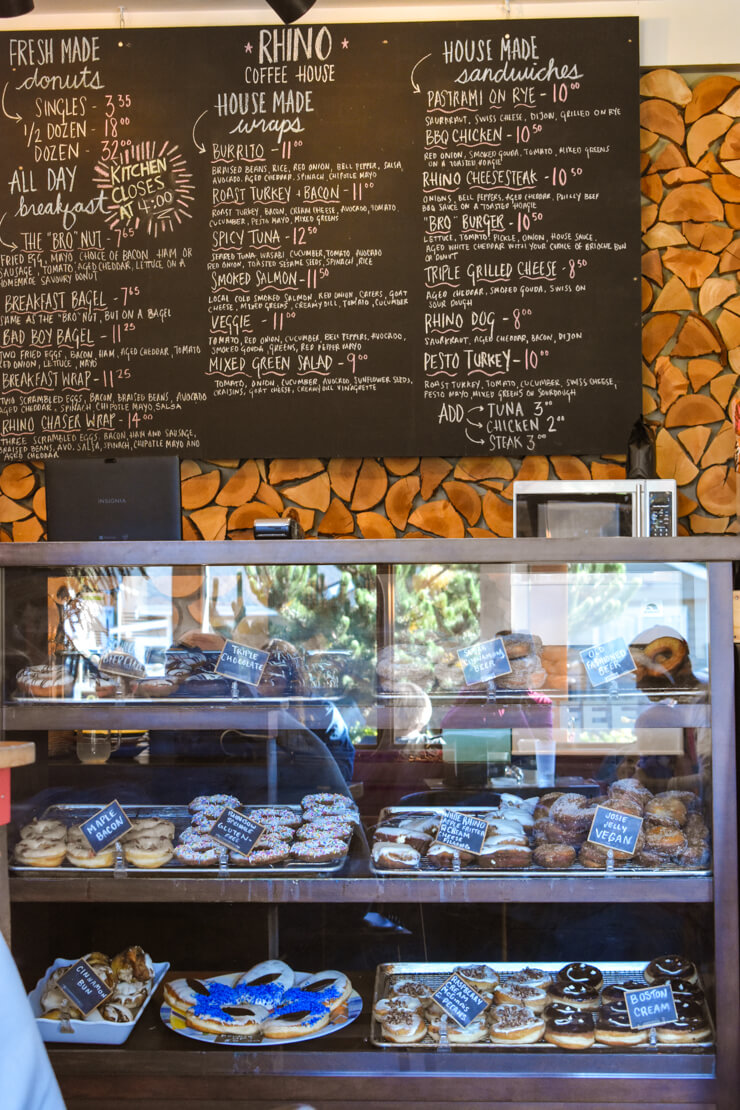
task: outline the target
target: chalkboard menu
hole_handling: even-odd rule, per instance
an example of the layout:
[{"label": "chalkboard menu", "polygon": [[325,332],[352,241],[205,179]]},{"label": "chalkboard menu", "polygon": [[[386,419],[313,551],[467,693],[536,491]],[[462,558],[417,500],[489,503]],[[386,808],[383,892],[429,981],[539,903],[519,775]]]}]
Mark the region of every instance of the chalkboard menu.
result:
[{"label": "chalkboard menu", "polygon": [[0,190],[0,458],[169,453],[197,457],[529,454],[622,451],[640,405],[638,117],[638,19],[590,19],[65,31],[2,34],[0,45],[2,183]]}]

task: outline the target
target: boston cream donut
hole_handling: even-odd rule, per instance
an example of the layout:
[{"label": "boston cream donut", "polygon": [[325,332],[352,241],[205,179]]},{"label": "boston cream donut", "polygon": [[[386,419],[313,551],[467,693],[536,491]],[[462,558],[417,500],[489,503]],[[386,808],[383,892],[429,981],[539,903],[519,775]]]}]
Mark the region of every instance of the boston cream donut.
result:
[{"label": "boston cream donut", "polygon": [[592,1012],[557,1004],[550,1004],[544,1014],[546,1025],[544,1036],[545,1041],[558,1047],[573,1050],[587,1049],[593,1045],[595,1039],[594,1016]]},{"label": "boston cream donut", "polygon": [[686,979],[693,983],[698,982],[698,974],[695,965],[684,957],[677,955],[667,955],[652,960],[643,971],[643,975],[646,982],[651,985],[671,979],[677,978]]},{"label": "boston cream donut", "polygon": [[595,1040],[599,1043],[612,1047],[635,1046],[649,1042],[649,1029],[631,1029],[626,1004],[617,1002],[601,1008],[597,1017],[595,1031]]},{"label": "boston cream donut", "polygon": [[674,996],[677,1017],[675,1021],[658,1027],[656,1031],[658,1042],[664,1044],[691,1044],[704,1042],[711,1039],[711,1030],[707,1019],[705,1007],[699,1002],[694,999]]},{"label": "boston cream donut", "polygon": [[600,970],[593,965],[580,962],[573,962],[563,966],[556,974],[556,980],[577,984],[583,984],[596,991],[600,991],[603,986],[603,976]]},{"label": "boston cream donut", "polygon": [[584,983],[575,983],[557,979],[550,984],[547,990],[548,1002],[566,1005],[581,1010],[598,1010],[600,999],[599,990],[590,987]]},{"label": "boston cream donut", "polygon": [[496,1006],[491,1012],[490,1035],[491,1042],[495,1044],[533,1044],[541,1040],[545,1030],[545,1020],[525,1006],[504,1004]]}]

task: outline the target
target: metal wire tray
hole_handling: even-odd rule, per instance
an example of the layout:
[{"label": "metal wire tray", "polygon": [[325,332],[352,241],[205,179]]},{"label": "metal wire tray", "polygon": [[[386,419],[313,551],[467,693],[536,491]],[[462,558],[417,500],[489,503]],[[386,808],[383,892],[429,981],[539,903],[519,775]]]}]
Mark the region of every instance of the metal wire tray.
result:
[{"label": "metal wire tray", "polygon": [[[458,968],[466,966],[460,962],[408,963],[397,962],[377,965],[376,971],[371,1018],[371,1043],[379,1048],[438,1049],[461,1050],[481,1049],[486,1050],[554,1052],[568,1051],[544,1041],[527,1045],[508,1044],[499,1046],[489,1042],[442,1046],[428,1033],[419,1043],[403,1045],[383,1039],[382,1026],[373,1014],[378,999],[385,997],[390,987],[399,978],[414,978],[435,990]],[[714,1046],[714,1027],[707,1007],[707,1017],[713,1040],[689,1045],[658,1044],[652,1037],[650,1043],[638,1046],[614,1048],[596,1043],[583,1051],[644,1053],[707,1052]],[[584,960],[601,969],[605,986],[631,979],[642,979],[643,971],[649,961],[639,962],[606,962],[595,960]],[[548,962],[527,962],[471,961],[484,962],[498,973],[503,984],[512,973],[534,966],[544,971],[556,973],[564,964]]]},{"label": "metal wire tray", "polygon": [[[674,867],[649,867],[628,861],[610,871],[585,867],[576,861],[571,867],[564,869],[548,869],[532,865],[527,868],[512,869],[498,868],[483,868],[476,862],[456,867],[439,868],[431,864],[422,855],[419,868],[377,868],[370,853],[370,866],[374,874],[383,877],[433,877],[448,878],[452,875],[459,875],[467,879],[490,879],[498,877],[537,874],[555,878],[562,877],[607,875],[612,879],[626,874],[629,878],[644,877],[712,876],[710,867],[695,869]],[[492,810],[494,806],[399,806],[387,806],[380,812],[376,827],[400,814],[411,816],[426,817],[441,816],[446,810],[481,817]]]},{"label": "metal wire tray", "polygon": [[[207,866],[189,866],[174,859],[162,867],[151,869],[137,868],[124,862],[113,866],[94,869],[79,868],[65,861],[58,867],[35,867],[14,862],[12,849],[9,853],[11,871],[17,874],[32,875],[109,874],[199,876],[224,878],[224,869],[217,863]],[[292,860],[259,867],[226,865],[229,877],[289,876],[293,877],[335,874],[343,869],[349,854],[349,849],[347,855],[338,861],[327,863],[313,863]],[[129,819],[156,817],[171,821],[175,826],[175,844],[181,832],[190,825],[191,815],[186,805],[156,805],[134,804],[123,807]],[[104,804],[72,804],[54,804],[46,809],[39,819],[59,820],[68,826],[78,825],[102,808]],[[240,805],[239,810],[247,815],[256,810],[273,806],[300,814],[301,806],[278,803],[265,803],[258,805]]]}]

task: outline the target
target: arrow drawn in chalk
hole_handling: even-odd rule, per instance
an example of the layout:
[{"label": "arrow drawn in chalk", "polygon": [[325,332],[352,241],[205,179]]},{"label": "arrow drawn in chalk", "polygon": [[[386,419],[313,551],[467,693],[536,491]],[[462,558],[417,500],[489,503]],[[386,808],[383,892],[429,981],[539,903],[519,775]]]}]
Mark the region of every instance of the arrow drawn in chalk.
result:
[{"label": "arrow drawn in chalk", "polygon": [[416,82],[414,75],[418,67],[428,58],[433,55],[430,53],[420,59],[414,66],[411,72],[411,82],[414,93],[421,93],[421,88]]},{"label": "arrow drawn in chalk", "polygon": [[207,114],[208,110],[206,108],[196,120],[192,129],[192,136],[193,142],[200,154],[206,152],[206,147],[197,139],[195,134],[197,126],[201,119]]}]

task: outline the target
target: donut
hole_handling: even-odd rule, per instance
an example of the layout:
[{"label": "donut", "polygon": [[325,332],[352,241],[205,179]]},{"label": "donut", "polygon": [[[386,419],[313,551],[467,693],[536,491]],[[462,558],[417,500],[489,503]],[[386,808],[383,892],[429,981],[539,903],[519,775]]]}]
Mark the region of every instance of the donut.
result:
[{"label": "donut", "polygon": [[571,832],[585,831],[589,829],[595,813],[596,804],[593,800],[577,793],[565,793],[555,800],[549,811],[550,819]]},{"label": "donut", "polygon": [[523,826],[517,821],[506,820],[501,818],[490,822],[486,837],[486,841],[495,838],[498,843],[509,843],[524,846],[528,845],[529,841]]},{"label": "donut", "polygon": [[653,797],[652,792],[642,784],[639,779],[633,778],[616,779],[609,787],[608,793],[609,797],[613,797],[626,794],[630,798],[635,800],[644,807]]},{"label": "donut", "polygon": [[421,855],[425,854],[432,842],[432,837],[428,834],[412,829],[382,825],[375,829],[374,838],[374,843],[386,842],[394,844],[408,844],[417,850]]},{"label": "donut", "polygon": [[202,834],[210,832],[216,822],[216,818],[202,812],[198,812],[191,817],[191,827]]},{"label": "donut", "polygon": [[478,859],[481,866],[493,869],[519,869],[529,867],[532,861],[532,850],[527,846],[516,845],[508,843],[499,843],[496,838],[491,838],[484,844]]},{"label": "donut", "polygon": [[232,795],[223,794],[208,795],[198,796],[192,799],[188,806],[189,811],[194,815],[210,807],[215,807],[218,814],[225,808],[235,808],[239,807],[240,803],[239,799]]},{"label": "donut", "polygon": [[352,810],[356,808],[353,800],[349,797],[344,795],[333,793],[318,793],[304,796],[301,800],[301,808],[304,810],[318,810],[340,808]]},{"label": "donut", "polygon": [[[687,978],[677,978],[659,975],[653,982],[651,986],[661,985],[665,983],[670,983],[671,990],[675,998],[680,997],[691,998],[698,1002],[704,1002],[704,993],[697,982],[693,982]],[[643,989],[643,984],[635,982],[633,989]]]},{"label": "donut", "polygon": [[17,863],[25,866],[38,867],[59,867],[64,860],[66,852],[66,842],[62,840],[48,839],[37,836],[30,836],[16,844],[14,852],[14,857]]},{"label": "donut", "polygon": [[635,1046],[647,1043],[649,1039],[649,1029],[631,1029],[626,1004],[615,1003],[601,1007],[597,1016],[595,1030],[595,1038],[596,1042],[612,1047]]},{"label": "donut", "polygon": [[505,1004],[496,1006],[491,1012],[490,1031],[490,1039],[493,1044],[529,1044],[536,1043],[541,1040],[545,1030],[545,1022],[543,1018],[535,1014],[525,1006]]},{"label": "donut", "polygon": [[677,1016],[675,1021],[657,1027],[657,1038],[659,1044],[694,1044],[711,1040],[711,1032],[704,1005],[698,1000],[683,996],[674,995],[674,1000]]},{"label": "donut", "polygon": [[598,805],[602,808],[634,816],[641,817],[643,816],[644,807],[636,797],[632,797],[626,792],[618,793],[603,800],[599,800]]},{"label": "donut", "polygon": [[407,1013],[420,1012],[422,1008],[422,1003],[420,999],[407,995],[397,995],[395,996],[386,996],[376,1000],[373,1006],[373,1015],[378,1021],[382,1021],[384,1018],[393,1013]]},{"label": "donut", "polygon": [[179,682],[171,678],[161,677],[163,678],[146,678],[138,682],[134,690],[134,695],[139,698],[165,698],[173,695],[178,688]]},{"label": "donut", "polygon": [[[302,995],[306,995],[314,998],[328,1008],[332,1013],[343,1005],[350,997],[352,990],[352,985],[347,975],[340,971],[330,969],[314,974],[303,980],[295,990]],[[285,996],[284,1002],[299,1000],[291,998],[290,993]]]},{"label": "donut", "polygon": [[633,657],[637,664],[638,680],[646,674],[656,677],[672,675],[682,665],[688,654],[688,646],[685,640],[676,636],[662,635],[644,644],[631,645]]},{"label": "donut", "polygon": [[248,810],[247,815],[254,822],[267,826],[282,826],[297,829],[301,824],[302,819],[299,814],[287,808],[277,807],[262,807]]},{"label": "donut", "polygon": [[57,820],[45,819],[41,820],[34,818],[32,822],[22,827],[19,834],[21,839],[38,838],[46,840],[58,840],[62,841],[66,840],[67,833],[67,829],[63,822]]},{"label": "donut", "polygon": [[236,866],[259,867],[270,866],[285,862],[290,857],[290,850],[288,845],[282,841],[264,845],[261,838],[258,847],[254,848],[246,855],[233,849],[229,850],[229,861]]},{"label": "donut", "polygon": [[493,994],[496,1005],[510,1004],[527,1007],[535,1013],[542,1013],[548,1000],[546,991],[540,987],[507,980],[506,982],[496,985]]},{"label": "donut", "polygon": [[536,843],[543,843],[564,844],[572,846],[577,846],[583,843],[587,835],[588,829],[572,829],[566,828],[554,820],[544,819],[537,822],[534,832],[534,839]]},{"label": "donut", "polygon": [[643,828],[645,839],[645,847],[649,850],[653,850],[670,855],[686,848],[688,841],[680,828],[672,827],[662,824],[655,824],[651,821],[644,823]]},{"label": "donut", "polygon": [[331,836],[322,836],[295,843],[289,849],[291,858],[299,862],[319,863],[330,862],[335,862],[346,856],[348,848],[345,841]]},{"label": "donut", "polygon": [[576,857],[576,850],[574,846],[566,844],[548,843],[538,844],[533,853],[533,861],[535,865],[548,869],[565,869],[571,867]]},{"label": "donut", "polygon": [[590,1010],[598,1010],[600,999],[599,990],[582,983],[575,983],[555,979],[547,989],[548,1002],[566,1005],[577,1009]]},{"label": "donut", "polygon": [[488,1038],[488,1024],[484,1015],[480,1015],[465,1026],[460,1026],[454,1020],[447,1025],[447,1037],[450,1044],[467,1044],[480,1043]]},{"label": "donut", "polygon": [[53,662],[29,666],[20,671],[15,677],[20,695],[40,698],[62,698],[71,696],[74,688],[74,676],[70,674],[59,664]]},{"label": "donut", "polygon": [[[296,830],[295,835],[298,840],[312,839],[318,835],[328,835],[349,841],[353,832],[353,825],[338,818],[325,818],[302,826]],[[289,832],[293,831],[283,826]]]},{"label": "donut", "polygon": [[684,979],[694,983],[698,983],[698,974],[695,964],[686,958],[679,955],[667,955],[654,959],[648,963],[643,972],[643,976],[648,985],[654,985],[659,978],[663,982],[674,979]]},{"label": "donut", "polygon": [[385,1040],[401,1044],[417,1043],[423,1039],[427,1032],[427,1025],[418,1012],[398,1010],[393,1010],[381,1019],[381,1029]]},{"label": "donut", "polygon": [[90,845],[77,826],[69,831],[66,849],[66,858],[69,863],[76,867],[88,869],[94,869],[114,867],[116,855],[114,844],[96,852]]},{"label": "donut", "polygon": [[521,658],[528,655],[539,655],[543,647],[543,643],[540,637],[527,632],[498,632],[495,637],[501,639],[508,659],[512,660]]},{"label": "donut", "polygon": [[679,866],[689,869],[703,868],[709,863],[709,853],[708,848],[705,844],[689,842],[685,848],[680,849],[676,854],[676,861]]},{"label": "donut", "polygon": [[173,822],[162,818],[152,817],[147,817],[143,818],[135,818],[131,820],[131,829],[121,838],[124,843],[129,839],[135,839],[139,834],[156,835],[166,837],[172,839],[175,834],[175,827]]},{"label": "donut", "polygon": [[219,1036],[250,1036],[259,1033],[270,1012],[264,1007],[247,1003],[220,1003],[210,997],[198,998],[192,1009],[186,1015],[187,1025],[203,1033]]},{"label": "donut", "polygon": [[547,1007],[544,1014],[545,1022],[544,1040],[558,1047],[571,1050],[587,1049],[593,1045],[595,1039],[594,1016],[593,1012],[581,1010],[565,1005],[553,1003]]},{"label": "donut", "polygon": [[456,865],[463,867],[473,862],[475,856],[463,850],[438,843],[432,843],[425,855],[425,859],[429,864],[438,869],[453,869]]},{"label": "donut", "polygon": [[654,796],[646,805],[644,811],[645,817],[658,824],[681,828],[685,826],[688,816],[686,807],[679,797],[659,795]]},{"label": "donut", "polygon": [[208,984],[194,978],[178,978],[166,982],[163,991],[164,1002],[174,1011],[183,1015],[193,1006],[199,997],[207,997],[210,993]]},{"label": "donut", "polygon": [[187,866],[202,867],[213,866],[218,862],[221,850],[208,835],[197,838],[193,838],[187,843],[179,843],[174,849],[174,857],[180,862]]},{"label": "donut", "polygon": [[548,987],[552,980],[551,974],[538,968],[526,967],[508,976],[507,982],[543,988]]},{"label": "donut", "polygon": [[455,968],[454,972],[470,987],[478,991],[492,990],[500,983],[500,978],[497,972],[488,965],[480,964],[462,965]]},{"label": "donut", "polygon": [[[295,974],[290,966],[282,960],[273,959],[262,961],[237,977],[234,983],[234,987],[245,988],[268,987],[274,996],[279,988],[279,998],[289,989],[295,985]],[[260,1001],[260,1004],[269,1005],[267,1001]]]},{"label": "donut", "polygon": [[624,1001],[625,991],[632,990],[639,990],[644,989],[644,984],[636,980],[628,980],[623,983],[617,984],[611,984],[603,988],[601,996],[601,1001],[602,1005],[609,1005],[615,1003]]},{"label": "donut", "polygon": [[623,866],[626,860],[630,858],[627,854],[614,849],[608,849],[601,845],[586,842],[581,845],[578,854],[578,862],[586,868],[604,870],[608,867],[611,851],[613,867]]},{"label": "donut", "polygon": [[276,1009],[262,1024],[262,1033],[266,1038],[279,1040],[292,1039],[319,1031],[329,1023],[330,1011],[318,1001],[311,1006],[306,1002],[301,1009],[296,1009],[294,1005],[290,1005]]},{"label": "donut", "polygon": [[392,997],[409,996],[417,999],[426,1004],[430,1003],[432,996],[432,988],[422,981],[415,978],[405,978],[401,977],[393,982],[389,988],[389,992]]},{"label": "donut", "polygon": [[156,869],[163,866],[172,859],[174,852],[172,841],[169,837],[157,835],[155,831],[151,834],[143,832],[132,839],[126,839],[123,844],[123,849],[126,862],[140,869]]},{"label": "donut", "polygon": [[557,981],[585,985],[594,990],[599,991],[603,988],[603,976],[601,971],[593,965],[581,962],[572,962],[565,965],[557,972],[555,977]]},{"label": "donut", "polygon": [[420,867],[421,855],[416,849],[406,844],[395,844],[388,842],[374,844],[371,854],[373,864],[381,870],[390,869],[410,869],[415,870]]}]

